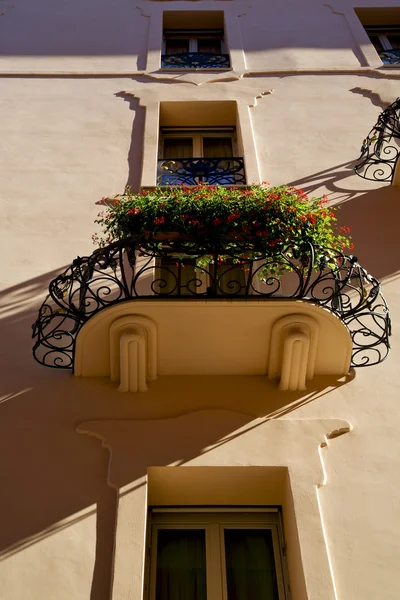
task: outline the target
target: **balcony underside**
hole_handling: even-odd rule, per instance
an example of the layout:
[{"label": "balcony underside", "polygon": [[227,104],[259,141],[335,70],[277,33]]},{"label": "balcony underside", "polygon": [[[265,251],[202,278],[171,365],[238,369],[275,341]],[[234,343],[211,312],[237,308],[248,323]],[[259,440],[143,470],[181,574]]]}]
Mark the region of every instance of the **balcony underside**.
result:
[{"label": "balcony underside", "polygon": [[[332,349],[331,356],[324,364],[338,360],[341,366],[332,367],[336,374],[351,366],[366,366],[378,363],[385,359],[389,350],[390,321],[389,314],[379,283],[358,264],[356,257],[347,257],[331,250],[304,246],[301,252],[291,247],[279,248],[262,253],[248,247],[234,250],[227,244],[224,249],[198,248],[181,240],[148,241],[121,242],[97,251],[89,257],[76,259],[70,267],[50,283],[48,296],[42,306],[33,330],[35,359],[44,365],[57,368],[72,368],[83,339],[96,323],[104,322],[94,347],[107,356],[112,321],[127,316],[133,321],[123,321],[120,330],[127,334],[125,341],[148,347],[150,334],[157,339],[159,370],[166,373],[267,373],[270,356],[282,342],[274,342],[273,330],[282,326],[282,317],[290,317],[285,330],[295,346],[311,348],[315,343],[315,335]],[[312,319],[303,322],[299,315]],[[91,365],[88,372],[93,373],[96,367]],[[79,372],[83,371],[81,354]],[[318,349],[318,356],[323,356],[322,350]]]},{"label": "balcony underside", "polygon": [[[290,300],[263,301],[235,300],[196,300],[190,303],[182,299],[174,301],[162,300],[157,302],[139,299],[116,305],[97,314],[83,326],[76,340],[74,374],[80,376],[111,376],[114,369],[118,380],[119,365],[124,351],[120,342],[123,335],[136,332],[144,325],[154,330],[154,340],[145,340],[152,352],[152,344],[156,345],[156,371],[158,375],[270,375],[272,379],[278,378],[282,370],[286,342],[290,373],[296,367],[293,363],[298,360],[290,356],[292,343],[287,334],[305,332],[304,345],[300,335],[299,355],[308,365],[311,380],[314,375],[331,375],[339,377],[349,373],[352,347],[351,338],[345,325],[329,311],[307,302]],[[117,361],[115,368],[111,361]]]}]

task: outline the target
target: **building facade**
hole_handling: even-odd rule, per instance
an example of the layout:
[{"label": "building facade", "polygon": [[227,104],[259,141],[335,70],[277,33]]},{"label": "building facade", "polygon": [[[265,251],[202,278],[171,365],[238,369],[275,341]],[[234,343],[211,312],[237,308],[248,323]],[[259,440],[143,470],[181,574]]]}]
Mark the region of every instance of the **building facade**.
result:
[{"label": "building facade", "polygon": [[[400,169],[396,163],[399,151],[400,7],[398,0],[333,0],[330,4],[308,0],[141,0],[38,2],[0,0],[0,182],[2,209],[2,347],[0,421],[2,457],[0,597],[6,600],[107,600],[244,599],[257,597],[278,600],[393,600],[398,599],[400,456],[398,428],[399,346],[393,334],[393,349],[387,360],[388,320],[376,281],[380,280],[396,331],[400,293],[398,235]],[[128,185],[134,192],[173,185],[193,186],[206,181],[218,186],[289,185],[337,205],[339,224],[351,228],[354,251],[362,267],[334,294],[324,288],[318,301],[305,293],[267,299],[261,288],[232,299],[227,288],[220,297],[160,298],[163,283],[153,284],[160,264],[153,255],[147,279],[122,299],[90,312],[89,303],[101,297],[103,266],[73,259],[92,256],[96,214]],[[59,316],[41,311],[32,342],[32,327],[51,282],[71,264],[70,279],[57,280]],[[39,362],[62,368],[65,364],[47,357],[68,334],[69,369],[44,367],[32,358],[32,345],[40,346]],[[358,294],[356,334],[350,334],[346,294]],[[40,333],[56,322],[51,344]],[[353,170],[365,139],[359,175]],[[124,246],[119,265],[122,273],[129,252]],[[66,312],[77,327],[63,330]],[[366,137],[386,108],[384,123]],[[97,272],[99,276],[92,298],[87,292]],[[83,305],[90,318],[79,321]],[[166,267],[176,277],[173,262]]]}]

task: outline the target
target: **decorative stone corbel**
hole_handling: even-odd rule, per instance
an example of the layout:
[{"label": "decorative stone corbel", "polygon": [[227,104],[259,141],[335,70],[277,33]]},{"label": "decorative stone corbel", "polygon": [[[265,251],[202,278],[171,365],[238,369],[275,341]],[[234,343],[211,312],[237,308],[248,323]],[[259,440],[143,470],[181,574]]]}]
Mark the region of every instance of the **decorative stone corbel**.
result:
[{"label": "decorative stone corbel", "polygon": [[311,380],[314,376],[316,356],[318,344],[319,326],[315,320],[305,315],[295,314],[281,318],[275,322],[272,329],[268,371],[268,379],[280,379],[279,388],[284,391],[306,390],[306,380]]},{"label": "decorative stone corbel", "polygon": [[151,381],[157,379],[157,332],[156,325],[148,318],[137,315],[128,315],[118,319],[111,324],[109,336],[110,344],[110,376],[112,381],[119,382],[119,392],[142,392],[147,391],[147,380]]}]

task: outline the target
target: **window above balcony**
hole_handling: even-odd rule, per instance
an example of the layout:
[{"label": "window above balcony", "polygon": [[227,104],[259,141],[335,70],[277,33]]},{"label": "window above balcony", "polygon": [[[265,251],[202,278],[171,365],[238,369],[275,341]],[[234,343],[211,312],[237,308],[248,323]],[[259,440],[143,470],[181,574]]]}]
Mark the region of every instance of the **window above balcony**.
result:
[{"label": "window above balcony", "polygon": [[201,183],[207,183],[227,186],[231,185],[246,184],[243,157],[238,157],[235,127],[209,128],[203,128],[163,127],[160,132],[160,146],[157,185],[197,185]]},{"label": "window above balcony", "polygon": [[161,60],[161,67],[168,69],[200,69],[229,68],[230,64],[229,55],[226,51],[223,39],[223,30],[165,30],[164,35],[163,50]]},{"label": "window above balcony", "polygon": [[224,24],[222,11],[165,11],[163,22],[163,41],[161,61],[161,69],[225,69],[230,68],[230,58],[224,42]]}]

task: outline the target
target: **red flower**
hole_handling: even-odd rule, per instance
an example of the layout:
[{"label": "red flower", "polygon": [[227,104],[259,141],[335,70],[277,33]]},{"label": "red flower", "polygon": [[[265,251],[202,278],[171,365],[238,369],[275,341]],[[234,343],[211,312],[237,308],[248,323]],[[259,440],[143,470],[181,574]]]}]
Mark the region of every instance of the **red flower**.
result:
[{"label": "red flower", "polygon": [[216,217],[213,222],[214,226],[217,226],[221,224],[222,222],[222,218],[218,217]]},{"label": "red flower", "polygon": [[165,221],[165,219],[162,215],[161,217],[157,217],[154,219],[154,223],[157,225],[159,224],[163,224]]},{"label": "red flower", "polygon": [[133,208],[128,210],[128,215],[131,216],[137,214],[139,214],[141,212],[139,208]]},{"label": "red flower", "polygon": [[227,220],[229,223],[234,221],[240,217],[239,213],[233,213],[227,217]]},{"label": "red flower", "polygon": [[317,220],[315,216],[311,214],[309,215],[308,216],[308,221],[313,225],[315,225]]}]

